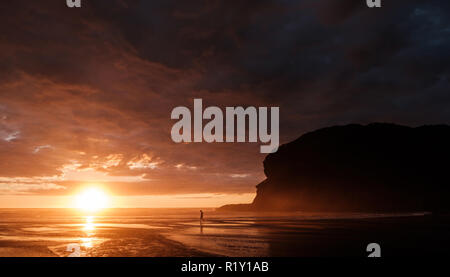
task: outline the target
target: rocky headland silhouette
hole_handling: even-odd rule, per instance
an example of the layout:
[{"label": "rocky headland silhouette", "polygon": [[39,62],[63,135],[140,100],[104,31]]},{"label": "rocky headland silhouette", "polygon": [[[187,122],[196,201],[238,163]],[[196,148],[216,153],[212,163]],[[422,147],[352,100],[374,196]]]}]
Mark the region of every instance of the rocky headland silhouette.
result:
[{"label": "rocky headland silhouette", "polygon": [[220,210],[340,212],[346,211],[363,212],[410,212],[415,211],[448,212],[450,208],[449,194],[450,126],[444,125],[435,125],[416,127],[415,128],[385,123],[374,123],[367,125],[354,124],[324,128],[303,135],[294,141],[281,146],[277,152],[266,156],[264,163],[264,171],[267,178],[257,186],[257,194],[252,204],[230,205],[222,206]]}]

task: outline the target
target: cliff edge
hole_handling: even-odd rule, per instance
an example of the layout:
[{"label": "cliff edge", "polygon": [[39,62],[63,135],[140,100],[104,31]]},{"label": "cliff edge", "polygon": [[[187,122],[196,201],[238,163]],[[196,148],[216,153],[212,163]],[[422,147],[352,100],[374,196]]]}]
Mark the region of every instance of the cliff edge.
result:
[{"label": "cliff edge", "polygon": [[374,123],[367,125],[354,125],[338,126],[320,129],[306,134],[294,141],[281,146],[277,152],[267,156],[264,161],[264,171],[267,179],[257,185],[257,194],[252,204],[246,205],[225,205],[220,210],[288,211],[322,211],[333,212],[344,211],[367,212],[450,211],[449,191],[450,127],[445,125],[422,126],[414,128],[392,124]]}]

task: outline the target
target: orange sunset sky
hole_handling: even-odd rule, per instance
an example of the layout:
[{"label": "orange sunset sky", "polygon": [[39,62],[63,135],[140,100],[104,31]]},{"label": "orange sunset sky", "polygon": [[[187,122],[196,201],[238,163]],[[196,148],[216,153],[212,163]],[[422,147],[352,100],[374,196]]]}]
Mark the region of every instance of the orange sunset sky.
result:
[{"label": "orange sunset sky", "polygon": [[[98,187],[108,195],[111,207],[216,207],[225,204],[251,202],[256,192],[255,186],[265,178],[260,143],[196,143],[176,144],[171,139],[170,130],[175,121],[170,119],[172,109],[178,106],[193,108],[193,98],[202,98],[204,106],[280,107],[280,144],[294,140],[306,132],[328,126],[351,123],[392,122],[413,126],[445,122],[449,118],[448,107],[448,69],[434,65],[447,58],[448,24],[438,9],[428,12],[427,4],[413,9],[412,5],[391,4],[383,8],[383,21],[376,21],[376,14],[361,1],[303,1],[166,1],[111,0],[84,1],[82,9],[68,9],[64,0],[16,0],[3,3],[0,12],[0,207],[73,207],[76,196],[87,187]],[[427,43],[429,35],[435,38],[433,44]]]}]

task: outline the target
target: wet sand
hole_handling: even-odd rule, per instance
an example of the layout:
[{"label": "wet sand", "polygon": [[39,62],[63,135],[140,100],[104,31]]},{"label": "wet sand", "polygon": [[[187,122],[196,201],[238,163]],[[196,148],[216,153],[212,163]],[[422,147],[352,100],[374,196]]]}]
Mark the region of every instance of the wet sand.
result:
[{"label": "wet sand", "polygon": [[143,209],[112,210],[98,215],[83,215],[70,210],[0,210],[0,257],[65,257],[75,253],[77,246],[81,257],[156,257],[173,256],[177,257],[210,256],[355,256],[363,257],[367,256],[366,247],[369,243],[375,242],[381,245],[382,256],[402,256],[437,255],[445,253],[450,243],[448,237],[450,229],[449,217],[418,214],[412,215],[326,214],[290,214],[286,215],[239,213],[218,213],[211,210],[205,210],[205,219],[201,224],[198,218],[198,210],[187,209],[167,210]]}]

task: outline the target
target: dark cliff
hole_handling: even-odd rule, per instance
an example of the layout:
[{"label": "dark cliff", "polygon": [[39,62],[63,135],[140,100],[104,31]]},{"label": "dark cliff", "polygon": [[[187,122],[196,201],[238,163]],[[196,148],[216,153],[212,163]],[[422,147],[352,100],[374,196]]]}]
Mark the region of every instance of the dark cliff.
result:
[{"label": "dark cliff", "polygon": [[450,155],[450,127],[445,125],[425,126],[413,128],[391,124],[374,123],[366,126],[358,125],[339,126],[321,129],[304,135],[292,142],[281,146],[277,152],[268,155],[264,161],[264,171],[267,179],[257,186],[257,195],[251,205],[226,206],[222,208],[240,210],[244,209],[259,210],[346,211],[388,212],[401,211],[450,211],[448,171]]}]

